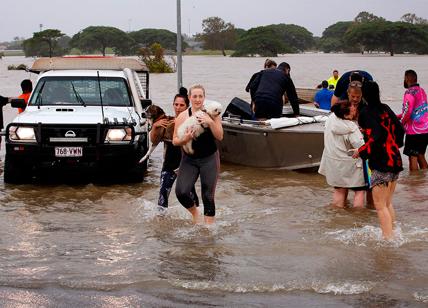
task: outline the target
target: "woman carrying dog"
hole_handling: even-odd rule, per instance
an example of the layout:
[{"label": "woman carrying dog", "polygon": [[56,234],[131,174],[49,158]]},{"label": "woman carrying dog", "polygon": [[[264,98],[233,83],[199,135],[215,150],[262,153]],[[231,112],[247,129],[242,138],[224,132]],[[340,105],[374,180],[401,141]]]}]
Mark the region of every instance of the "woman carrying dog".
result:
[{"label": "woman carrying dog", "polygon": [[[197,117],[198,123],[206,127],[204,131],[197,139],[193,140],[193,144],[194,154],[188,154],[183,151],[182,158],[179,169],[176,187],[176,195],[181,204],[192,214],[193,223],[197,222],[199,215],[199,211],[192,198],[192,190],[199,176],[201,180],[202,199],[204,206],[204,220],[206,224],[211,224],[215,222],[215,205],[214,196],[220,166],[219,155],[216,144],[216,140],[223,140],[223,130],[220,116],[213,119],[207,114],[203,112],[203,115]],[[198,111],[204,109],[205,91],[204,86],[198,85],[194,85],[189,90],[189,94],[191,106],[186,112],[182,112],[176,119],[173,138],[173,144],[177,146],[182,146],[194,138],[192,130],[188,130],[182,139],[178,138],[177,129],[190,117]]]},{"label": "woman carrying dog", "polygon": [[[164,141],[164,160],[161,173],[160,182],[160,188],[158,204],[159,208],[158,209],[163,212],[168,208],[168,200],[171,189],[177,177],[176,171],[180,165],[181,157],[181,148],[178,146],[174,146],[171,141]],[[189,100],[187,94],[187,88],[181,87],[178,94],[175,95],[173,102],[173,107],[176,117],[189,107]],[[157,134],[161,128],[167,128],[171,123],[170,119],[164,118],[154,123],[150,135],[150,140],[155,140]],[[194,186],[191,193],[196,206],[199,206],[199,201]]]}]

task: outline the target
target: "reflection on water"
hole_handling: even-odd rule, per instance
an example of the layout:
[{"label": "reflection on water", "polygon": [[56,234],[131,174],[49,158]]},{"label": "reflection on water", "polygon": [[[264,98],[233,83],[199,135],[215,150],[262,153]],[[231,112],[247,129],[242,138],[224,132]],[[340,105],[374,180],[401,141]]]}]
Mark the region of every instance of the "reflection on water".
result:
[{"label": "reflection on water", "polygon": [[[310,306],[357,307],[418,306],[428,303],[426,251],[428,247],[428,210],[427,173],[401,173],[394,200],[398,221],[395,241],[381,242],[376,213],[370,210],[336,209],[329,207],[332,191],[319,174],[247,168],[223,163],[216,195],[218,219],[216,226],[191,225],[189,216],[172,194],[167,214],[161,217],[156,210],[162,150],[160,146],[151,157],[146,180],[139,185],[102,185],[90,183],[39,183],[19,186],[2,184],[3,162],[0,163],[0,306],[112,306],[116,307],[145,306],[183,307],[194,306],[280,306],[305,307]],[[378,57],[350,55],[290,55],[277,61],[287,60],[293,66],[293,77],[299,86],[314,85],[329,75],[333,66],[341,71],[364,66],[382,81],[383,97],[397,109],[403,91],[401,87],[402,71],[409,66],[417,67],[422,86],[427,84],[428,70],[425,57]],[[234,96],[246,97],[243,88],[251,73],[259,69],[263,59],[237,59],[217,57],[185,57],[185,84],[200,82],[207,85],[208,97],[226,103]],[[9,61],[29,63],[31,59],[7,58],[0,61],[0,95],[12,95],[19,91],[19,80],[36,77],[25,72],[10,72],[5,69]],[[176,81],[174,76],[152,74],[151,89],[154,100],[170,112]],[[6,108],[6,122],[11,121],[15,111]],[[4,162],[4,147],[0,155]]]}]

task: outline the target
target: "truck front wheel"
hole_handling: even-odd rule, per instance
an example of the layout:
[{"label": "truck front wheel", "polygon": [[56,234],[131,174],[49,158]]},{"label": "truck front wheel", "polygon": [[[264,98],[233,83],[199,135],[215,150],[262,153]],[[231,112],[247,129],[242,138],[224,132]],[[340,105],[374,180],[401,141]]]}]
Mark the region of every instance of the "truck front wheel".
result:
[{"label": "truck front wheel", "polygon": [[14,184],[22,184],[30,182],[32,177],[32,171],[30,166],[24,165],[10,159],[6,156],[4,168],[4,181],[5,183]]},{"label": "truck front wheel", "polygon": [[138,149],[136,157],[135,166],[131,168],[128,172],[128,180],[132,182],[142,182],[144,178],[145,173],[147,169],[147,160],[144,162],[140,164],[139,161],[147,152],[147,147],[146,143],[142,142],[146,139],[142,135],[138,144]]}]

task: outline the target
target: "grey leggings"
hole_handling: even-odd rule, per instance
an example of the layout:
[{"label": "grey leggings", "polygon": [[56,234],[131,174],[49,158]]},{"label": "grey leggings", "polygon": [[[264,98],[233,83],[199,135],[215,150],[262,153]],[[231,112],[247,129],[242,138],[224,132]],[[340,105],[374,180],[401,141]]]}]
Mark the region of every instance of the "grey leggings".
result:
[{"label": "grey leggings", "polygon": [[219,172],[219,154],[217,150],[215,153],[207,157],[201,158],[192,158],[183,153],[178,173],[176,185],[176,195],[180,203],[187,209],[194,206],[194,198],[192,198],[192,189],[199,176],[201,181],[201,193],[204,206],[204,216],[215,216],[215,206],[214,195]]}]

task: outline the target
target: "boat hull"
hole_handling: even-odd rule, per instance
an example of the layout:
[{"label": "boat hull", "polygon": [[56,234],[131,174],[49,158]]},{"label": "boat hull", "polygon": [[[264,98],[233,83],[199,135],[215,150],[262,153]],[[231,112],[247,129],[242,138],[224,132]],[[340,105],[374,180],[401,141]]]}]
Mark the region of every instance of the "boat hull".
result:
[{"label": "boat hull", "polygon": [[323,135],[324,127],[324,123],[316,123],[293,127],[275,130],[269,127],[254,127],[231,123],[223,122],[224,137],[220,145],[220,152],[222,161],[253,167],[272,168],[282,168],[291,170],[309,168],[319,166],[324,146],[324,140]]}]

